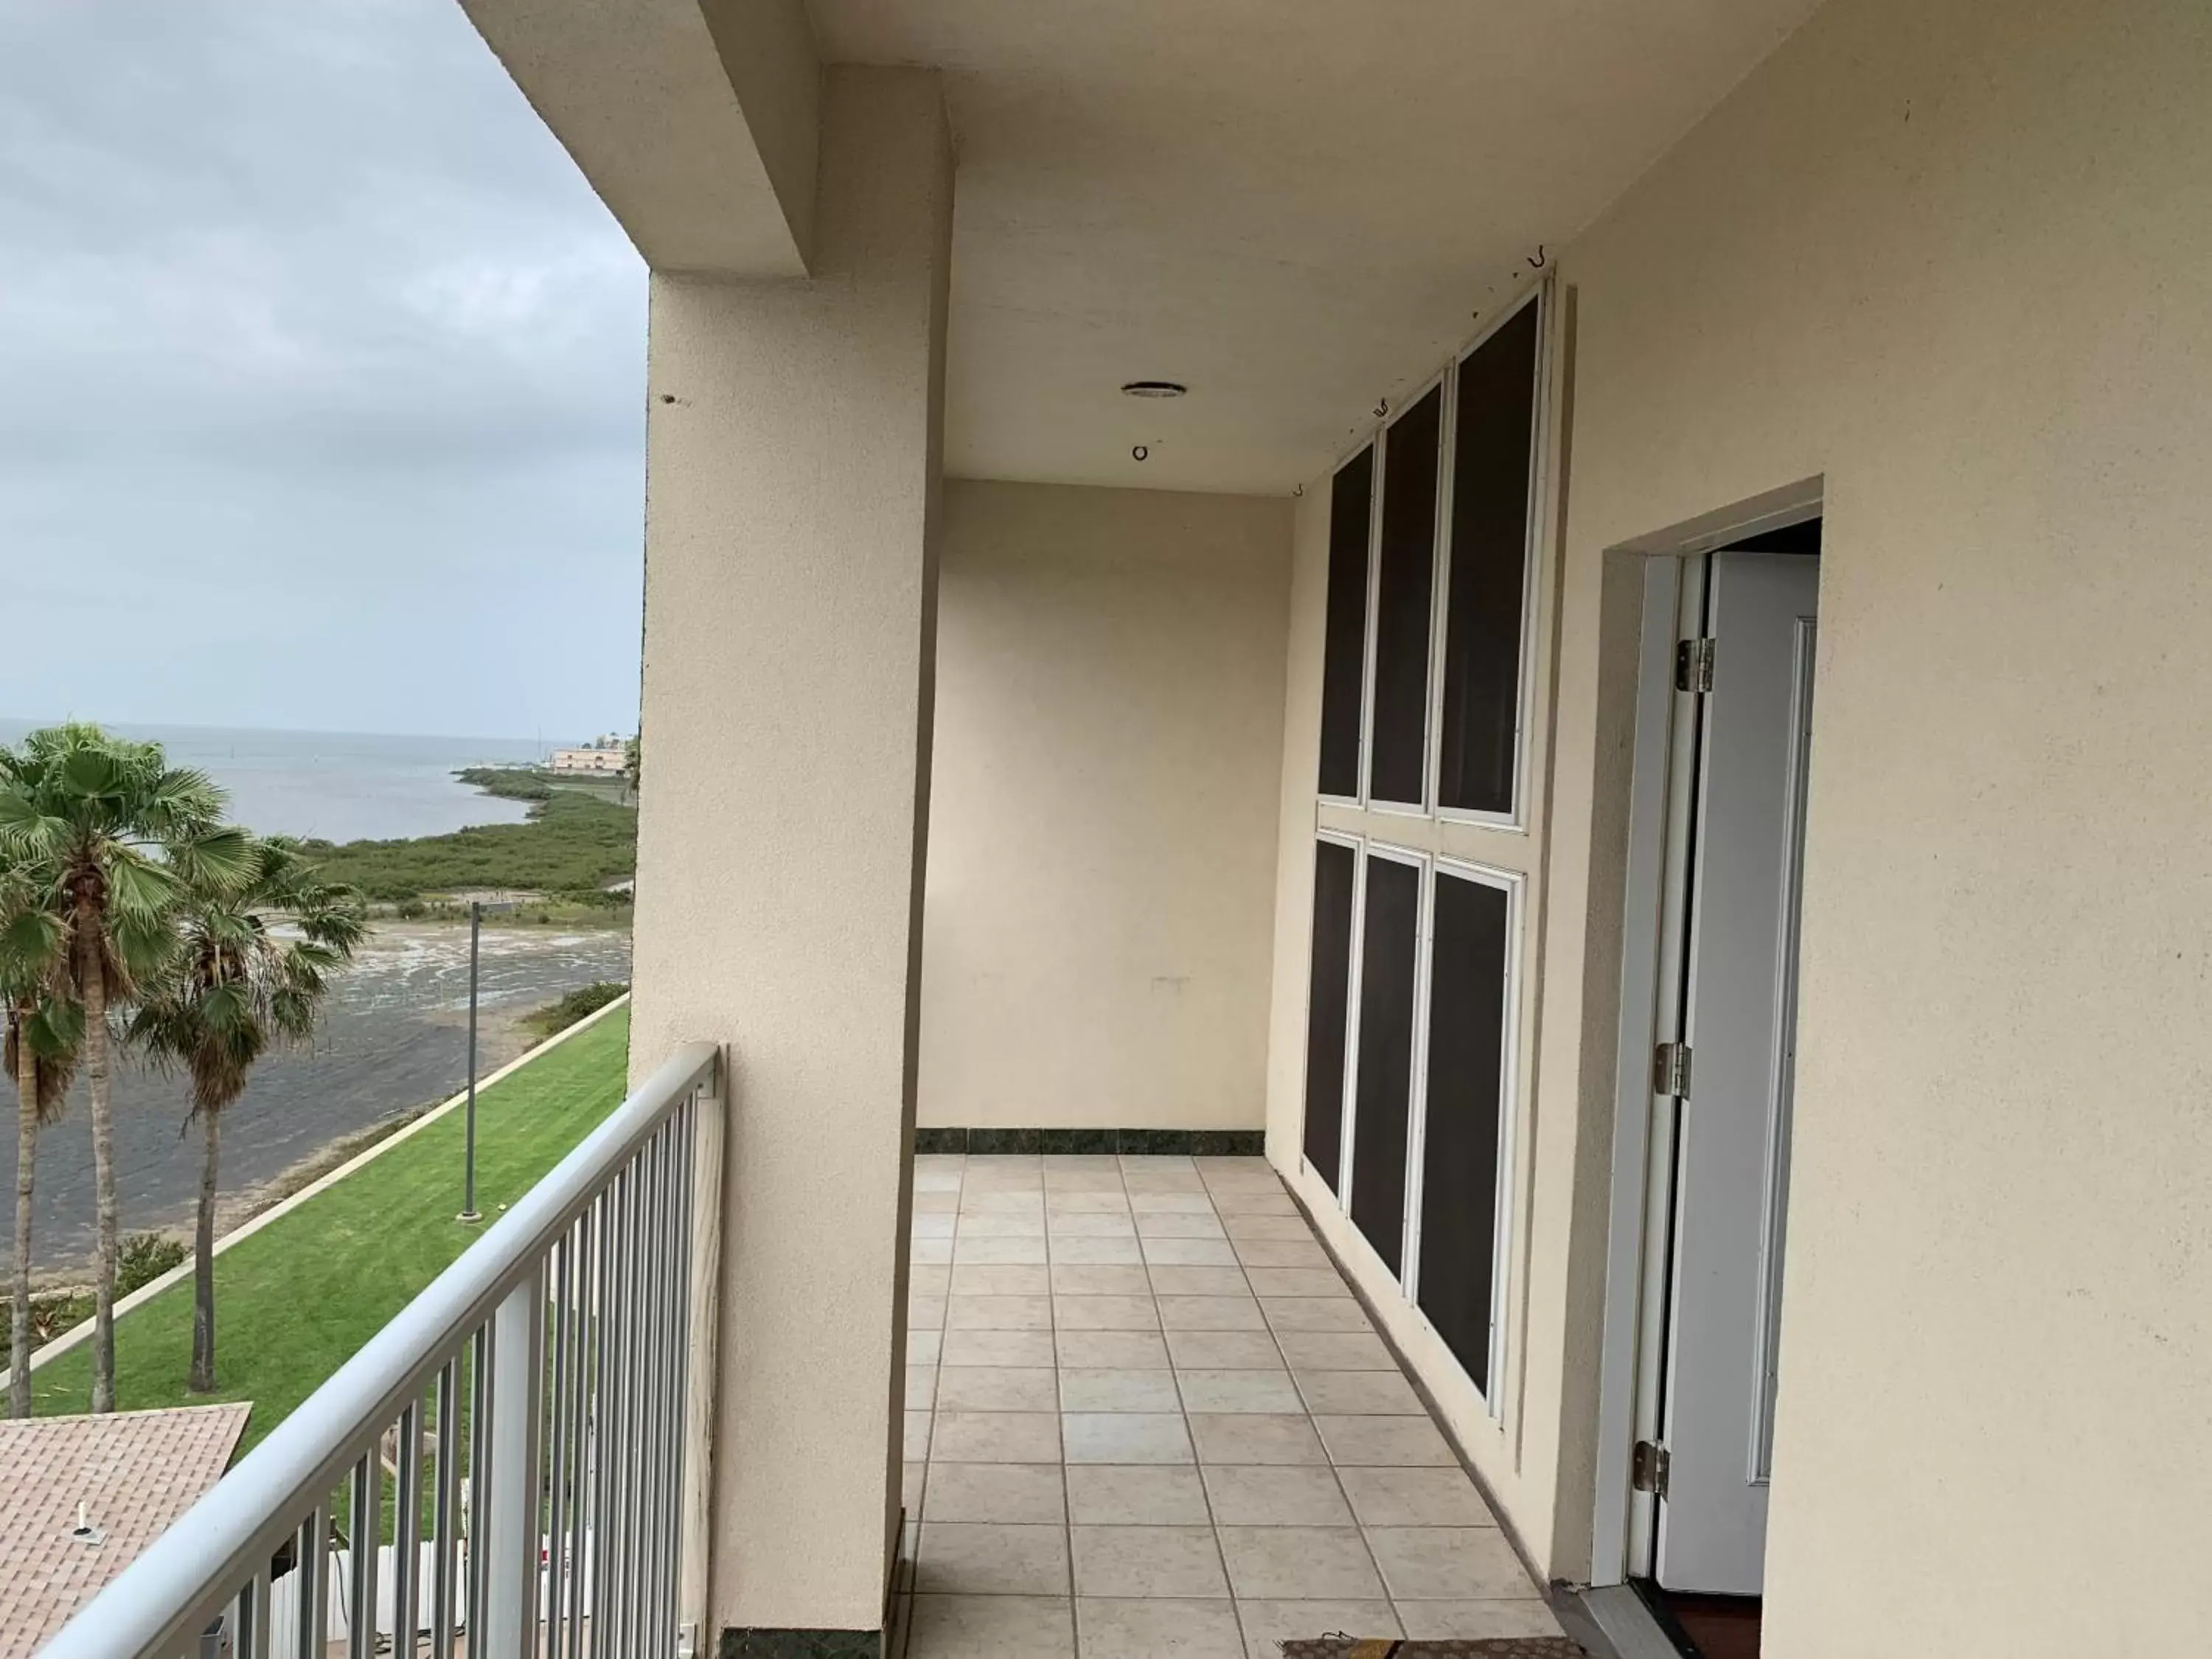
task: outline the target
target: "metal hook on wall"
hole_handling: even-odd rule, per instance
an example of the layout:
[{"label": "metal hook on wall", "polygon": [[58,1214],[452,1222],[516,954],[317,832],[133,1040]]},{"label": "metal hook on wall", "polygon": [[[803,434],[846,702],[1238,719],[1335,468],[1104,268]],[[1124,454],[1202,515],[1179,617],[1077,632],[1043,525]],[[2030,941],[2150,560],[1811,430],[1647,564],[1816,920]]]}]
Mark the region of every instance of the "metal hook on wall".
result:
[{"label": "metal hook on wall", "polygon": [[1545,244],[1540,243],[1535,258],[1525,260],[1531,270],[1539,270],[1544,269],[1547,260]]}]

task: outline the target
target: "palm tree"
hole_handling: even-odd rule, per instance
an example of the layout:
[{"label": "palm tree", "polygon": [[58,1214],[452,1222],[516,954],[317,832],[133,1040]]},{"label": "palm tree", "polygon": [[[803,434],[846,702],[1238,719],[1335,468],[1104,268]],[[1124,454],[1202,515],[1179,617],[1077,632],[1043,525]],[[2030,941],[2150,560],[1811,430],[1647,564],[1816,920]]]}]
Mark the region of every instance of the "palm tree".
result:
[{"label": "palm tree", "polygon": [[0,1060],[18,1093],[18,1153],[9,1372],[9,1414],[20,1418],[31,1415],[31,1273],[35,1158],[39,1132],[59,1115],[74,1071],[82,1034],[81,1010],[64,998],[66,931],[59,919],[42,905],[38,884],[14,865],[0,864]]},{"label": "palm tree", "polygon": [[244,1092],[252,1066],[276,1040],[303,1041],[312,1036],[330,971],[347,962],[367,932],[362,896],[351,887],[322,882],[292,841],[272,836],[251,842],[246,878],[187,887],[174,911],[179,944],[164,973],[144,987],[129,1034],[158,1064],[183,1072],[191,1082],[191,1114],[203,1131],[204,1152],[195,1243],[195,1311],[189,1389],[204,1393],[216,1389],[213,1255],[222,1113]]},{"label": "palm tree", "polygon": [[112,1104],[110,1013],[128,1003],[140,978],[158,971],[173,945],[167,914],[185,886],[243,878],[248,843],[245,832],[218,823],[225,796],[204,773],[168,768],[160,746],[114,738],[95,726],[71,723],[33,732],[14,751],[0,747],[0,855],[24,873],[68,931],[65,960],[69,999],[81,1006],[94,1156],[98,1263],[91,1410],[100,1413],[114,1408],[113,1293],[118,1245]]}]

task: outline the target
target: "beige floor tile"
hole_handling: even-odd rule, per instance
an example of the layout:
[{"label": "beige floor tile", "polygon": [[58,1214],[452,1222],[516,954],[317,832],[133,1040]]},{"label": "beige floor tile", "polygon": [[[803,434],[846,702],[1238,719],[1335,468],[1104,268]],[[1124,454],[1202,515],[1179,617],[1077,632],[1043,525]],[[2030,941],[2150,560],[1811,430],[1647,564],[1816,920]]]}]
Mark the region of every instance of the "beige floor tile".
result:
[{"label": "beige floor tile", "polygon": [[1048,1259],[1046,1238],[1039,1234],[963,1236],[952,1242],[951,1261],[957,1266],[952,1282],[957,1289],[962,1285],[958,1267],[1002,1264],[1030,1265],[1044,1264]]},{"label": "beige floor tile", "polygon": [[1060,1419],[1056,1413],[945,1412],[938,1413],[931,1453],[933,1462],[1047,1463],[1060,1461]]},{"label": "beige floor tile", "polygon": [[1065,1470],[1069,1520],[1079,1525],[1207,1525],[1210,1520],[1206,1494],[1195,1467],[1182,1465],[1071,1465]]},{"label": "beige floor tile", "polygon": [[1301,1594],[1317,1599],[1378,1599],[1383,1591],[1364,1542],[1357,1528],[1223,1527],[1217,1528],[1233,1588],[1239,1598],[1283,1599]]},{"label": "beige floor tile", "polygon": [[1165,1334],[1170,1354],[1177,1366],[1201,1369],[1282,1369],[1284,1363],[1273,1336],[1264,1330],[1200,1331],[1171,1330]]},{"label": "beige floor tile", "polygon": [[1340,1466],[1402,1467],[1408,1466],[1456,1467],[1457,1460],[1440,1432],[1426,1417],[1316,1415],[1314,1421],[1333,1462]]},{"label": "beige floor tile", "polygon": [[1141,1265],[1142,1258],[1139,1241],[1134,1236],[1054,1235],[1050,1241],[1050,1256],[1054,1265]]},{"label": "beige floor tile", "polygon": [[1106,1526],[1075,1525],[1072,1529],[1075,1590],[1079,1596],[1149,1597],[1226,1597],[1228,1588],[1212,1528],[1203,1526],[1175,1527],[1137,1525]]},{"label": "beige floor tile", "polygon": [[1393,1599],[1401,1604],[1414,1599],[1480,1599],[1533,1596],[1535,1590],[1516,1554],[1496,1528],[1368,1528],[1367,1537]]},{"label": "beige floor tile", "polygon": [[936,1364],[939,1356],[943,1338],[941,1330],[919,1331],[909,1328],[907,1337],[907,1357],[908,1364],[928,1365]]},{"label": "beige floor tile", "polygon": [[935,1367],[928,1364],[909,1364],[906,1369],[904,1403],[907,1409],[926,1411],[933,1407],[935,1395]]},{"label": "beige floor tile", "polygon": [[1133,1218],[1139,1236],[1149,1239],[1226,1239],[1222,1222],[1212,1212],[1210,1206],[1205,1210],[1145,1211],[1135,1213]]},{"label": "beige floor tile", "polygon": [[1261,1304],[1271,1327],[1279,1332],[1293,1330],[1324,1334],[1372,1334],[1372,1325],[1358,1301],[1341,1297],[1270,1297],[1263,1298]]},{"label": "beige floor tile", "polygon": [[1117,1158],[1109,1155],[1047,1155],[1043,1160],[1042,1175],[1046,1189],[1121,1191],[1121,1177]]},{"label": "beige floor tile", "polygon": [[1258,1304],[1248,1295],[1194,1295],[1166,1294],[1156,1297],[1161,1323],[1165,1328],[1177,1330],[1234,1330],[1261,1331],[1267,1328]]},{"label": "beige floor tile", "polygon": [[919,1264],[910,1267],[908,1288],[909,1298],[945,1296],[950,1289],[951,1269],[949,1265]]},{"label": "beige floor tile", "polygon": [[1305,1409],[1288,1371],[1253,1369],[1227,1370],[1182,1369],[1176,1373],[1185,1410],[1195,1413],[1295,1413]]},{"label": "beige floor tile", "polygon": [[1172,1371],[1152,1369],[1069,1369],[1059,1372],[1060,1409],[1073,1413],[1132,1412],[1177,1413],[1183,1407]]},{"label": "beige floor tile", "polygon": [[908,1302],[908,1323],[909,1330],[935,1331],[943,1328],[946,1316],[946,1297],[940,1296],[909,1296]]},{"label": "beige floor tile", "polygon": [[1313,1243],[1313,1233],[1303,1217],[1296,1215],[1227,1213],[1222,1218],[1225,1231],[1231,1238],[1246,1242],[1271,1241]]},{"label": "beige floor tile", "polygon": [[963,1180],[962,1166],[965,1159],[952,1158],[944,1162],[933,1161],[944,1155],[927,1155],[915,1158],[913,1178],[913,1189],[916,1192],[929,1190],[957,1190]]},{"label": "beige floor tile", "polygon": [[1067,1597],[974,1596],[923,1594],[914,1596],[906,1659],[1075,1659],[1072,1601]]},{"label": "beige floor tile", "polygon": [[1279,1323],[1274,1328],[1278,1344],[1291,1365],[1298,1370],[1358,1370],[1397,1371],[1396,1362],[1386,1346],[1370,1331],[1298,1330],[1285,1328]]},{"label": "beige floor tile", "polygon": [[1227,1600],[1105,1599],[1079,1596],[1076,1611],[1081,1659],[1238,1659],[1245,1652],[1233,1604]]},{"label": "beige floor tile", "polygon": [[1133,1220],[1129,1214],[1110,1212],[1054,1212],[1048,1217],[1048,1231],[1054,1239],[1084,1237],[1132,1237],[1135,1236]]},{"label": "beige floor tile", "polygon": [[1559,1636],[1561,1628],[1546,1602],[1534,1597],[1473,1601],[1406,1601],[1397,1607],[1407,1636],[1419,1639],[1468,1641],[1499,1638]]},{"label": "beige floor tile", "polygon": [[1426,1415],[1426,1409],[1409,1382],[1398,1371],[1301,1370],[1297,1379],[1309,1411],[1319,1413],[1346,1413]]},{"label": "beige floor tile", "polygon": [[1066,1296],[1052,1298],[1052,1313],[1057,1328],[1065,1330],[1088,1329],[1142,1329],[1157,1328],[1158,1316],[1150,1296]]},{"label": "beige floor tile", "polygon": [[1249,1268],[1294,1269],[1334,1273],[1334,1264],[1320,1246],[1309,1241],[1239,1239],[1235,1250],[1241,1263]]},{"label": "beige floor tile", "polygon": [[1059,1410],[1054,1369],[1048,1367],[1032,1368],[944,1366],[938,1371],[937,1403],[939,1409],[1006,1412],[1048,1412]]},{"label": "beige floor tile", "polygon": [[1085,1295],[1101,1294],[1150,1296],[1149,1278],[1141,1264],[1087,1264],[1057,1261],[1051,1266],[1051,1291],[1059,1295]]},{"label": "beige floor tile", "polygon": [[1173,1153],[1123,1153],[1117,1156],[1125,1176],[1130,1173],[1148,1174],[1164,1171],[1195,1174],[1197,1166],[1194,1158],[1188,1154]]},{"label": "beige floor tile", "polygon": [[966,1155],[966,1170],[970,1176],[1008,1172],[1040,1173],[1042,1164],[1042,1156],[1035,1152],[1006,1152],[988,1153],[972,1152]]},{"label": "beige floor tile", "polygon": [[981,1212],[962,1213],[957,1218],[957,1238],[963,1239],[990,1237],[1043,1237],[1047,1221],[1042,1212]]},{"label": "beige floor tile", "polygon": [[1164,1169],[1125,1171],[1125,1188],[1133,1200],[1138,1194],[1176,1192],[1192,1193],[1204,1195],[1206,1190],[1203,1182],[1194,1170]]},{"label": "beige floor tile", "polygon": [[1054,1321],[1050,1297],[1044,1295],[961,1295],[950,1297],[945,1318],[948,1329],[1049,1329]]},{"label": "beige floor tile", "polygon": [[913,1195],[913,1209],[915,1213],[956,1213],[959,1208],[957,1188],[931,1190],[917,1188]]},{"label": "beige floor tile", "polygon": [[1350,1526],[1353,1519],[1333,1471],[1324,1467],[1208,1464],[1203,1471],[1215,1522],[1221,1525]]},{"label": "beige floor tile", "polygon": [[983,1366],[1049,1367],[1056,1363],[1053,1334],[1049,1328],[1007,1330],[985,1329],[949,1331],[941,1334],[939,1357],[944,1365],[968,1367]]},{"label": "beige floor tile", "polygon": [[902,1466],[902,1504],[910,1516],[919,1514],[922,1507],[927,1465],[924,1461],[905,1461]]},{"label": "beige floor tile", "polygon": [[1155,1294],[1163,1297],[1188,1296],[1239,1297],[1249,1295],[1244,1271],[1234,1266],[1188,1266],[1160,1265],[1149,1267]]},{"label": "beige floor tile", "polygon": [[927,1458],[930,1451],[933,1434],[932,1413],[927,1410],[908,1409],[903,1413],[903,1458],[908,1461],[920,1461]]},{"label": "beige floor tile", "polygon": [[1040,1189],[970,1188],[963,1191],[960,1207],[963,1220],[968,1215],[1008,1214],[1041,1215],[1044,1210],[1042,1194]]},{"label": "beige floor tile", "polygon": [[1059,1464],[1029,1464],[939,1462],[931,1473],[921,1512],[927,1522],[978,1522],[1059,1525],[1066,1522],[1063,1471]]},{"label": "beige floor tile", "polygon": [[1255,1295],[1286,1298],[1306,1297],[1335,1297],[1350,1299],[1350,1289],[1332,1268],[1253,1267],[1248,1273]]},{"label": "beige floor tile", "polygon": [[1095,1190],[1055,1188],[1048,1183],[1046,1193],[1046,1209],[1048,1216],[1068,1213],[1128,1213],[1128,1200],[1117,1179],[1111,1189]]},{"label": "beige floor tile", "polygon": [[1157,1331],[1073,1330],[1060,1329],[1054,1334],[1060,1364],[1064,1368],[1094,1369],[1166,1369],[1170,1357]]},{"label": "beige floor tile", "polygon": [[1299,1212],[1291,1198],[1285,1192],[1255,1188],[1249,1190],[1230,1190],[1213,1193],[1213,1208],[1224,1218],[1233,1215],[1270,1215],[1297,1216]]},{"label": "beige floor tile", "polygon": [[1248,1659],[1281,1659],[1282,1644],[1340,1632],[1358,1638],[1388,1638],[1401,1635],[1400,1622],[1387,1601],[1246,1600],[1236,1604],[1248,1644]]},{"label": "beige floor tile", "polygon": [[956,1265],[951,1268],[951,1292],[954,1297],[996,1296],[1042,1296],[1050,1293],[1049,1270],[1041,1261],[1030,1265],[1000,1264]]},{"label": "beige floor tile", "polygon": [[1195,1461],[1184,1418],[1177,1413],[1065,1413],[1061,1420],[1067,1464],[1187,1464]]},{"label": "beige floor tile", "polygon": [[957,1216],[951,1212],[925,1212],[917,1209],[911,1217],[910,1235],[914,1239],[950,1237],[954,1235]]},{"label": "beige floor tile", "polygon": [[[1144,1239],[1143,1252],[1146,1263],[1155,1266],[1194,1266],[1235,1268],[1239,1265],[1237,1255],[1224,1237],[1152,1237]],[[1243,1287],[1231,1286],[1231,1294]]]},{"label": "beige floor tile", "polygon": [[916,1266],[942,1267],[949,1265],[953,1259],[954,1240],[950,1235],[939,1237],[915,1237],[910,1241],[909,1255],[910,1263]]},{"label": "beige floor tile", "polygon": [[1372,1468],[1349,1466],[1336,1470],[1358,1521],[1369,1527],[1495,1527],[1498,1523],[1471,1480],[1457,1467]]},{"label": "beige floor tile", "polygon": [[1195,1413],[1188,1420],[1200,1461],[1206,1463],[1297,1465],[1320,1465],[1327,1463],[1326,1453],[1306,1415],[1222,1414]]},{"label": "beige floor tile", "polygon": [[1214,1213],[1211,1200],[1204,1191],[1188,1188],[1139,1188],[1133,1186],[1129,1193],[1129,1206],[1132,1212],[1161,1214],[1183,1213],[1212,1217]]}]

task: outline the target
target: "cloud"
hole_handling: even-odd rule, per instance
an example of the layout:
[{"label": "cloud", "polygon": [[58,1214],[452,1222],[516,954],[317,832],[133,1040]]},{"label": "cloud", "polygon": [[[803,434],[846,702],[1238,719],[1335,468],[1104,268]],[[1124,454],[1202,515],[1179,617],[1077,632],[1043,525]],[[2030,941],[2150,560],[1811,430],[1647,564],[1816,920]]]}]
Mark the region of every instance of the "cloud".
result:
[{"label": "cloud", "polygon": [[641,557],[645,270],[635,252],[451,1],[78,0],[0,9],[0,714],[97,714],[112,719],[496,735],[594,731],[635,717]]}]

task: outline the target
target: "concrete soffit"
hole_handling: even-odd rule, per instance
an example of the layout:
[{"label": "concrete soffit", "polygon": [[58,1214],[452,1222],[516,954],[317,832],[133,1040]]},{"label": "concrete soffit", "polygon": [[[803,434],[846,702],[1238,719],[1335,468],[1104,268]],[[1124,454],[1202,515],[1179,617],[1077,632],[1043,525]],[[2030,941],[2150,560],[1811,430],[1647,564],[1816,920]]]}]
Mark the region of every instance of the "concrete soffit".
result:
[{"label": "concrete soffit", "polygon": [[460,0],[479,33],[651,265],[660,271],[736,277],[805,277],[811,264],[823,70],[803,0]]}]

